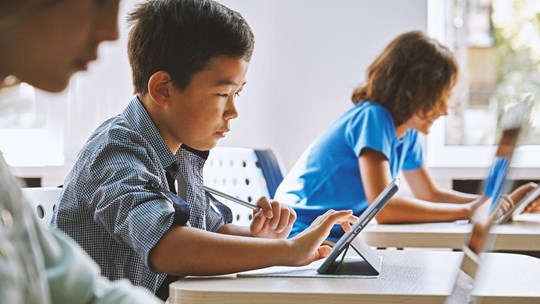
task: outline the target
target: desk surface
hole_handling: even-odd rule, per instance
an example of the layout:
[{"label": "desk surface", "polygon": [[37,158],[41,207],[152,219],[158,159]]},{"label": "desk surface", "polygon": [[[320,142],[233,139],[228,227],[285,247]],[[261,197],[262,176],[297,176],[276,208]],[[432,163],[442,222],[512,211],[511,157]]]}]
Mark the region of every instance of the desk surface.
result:
[{"label": "desk surface", "polygon": [[[381,275],[375,279],[289,278],[238,278],[234,275],[202,278],[189,277],[171,284],[169,302],[178,304],[217,303],[254,304],[265,303],[269,304],[340,303],[443,303],[452,290],[463,254],[459,252],[429,251],[408,251],[382,250],[377,252],[383,257]],[[527,256],[510,254],[493,253],[485,255],[485,263],[480,272],[478,285],[472,293],[482,297],[482,304],[497,303],[508,303],[511,297],[511,303],[540,303],[540,288],[536,288],[540,281],[540,260]]]},{"label": "desk surface", "polygon": [[[366,227],[360,235],[365,242],[371,246],[384,248],[393,247],[403,248],[408,247],[443,248],[461,249],[464,240],[469,234],[472,228],[470,224],[459,224],[455,222],[445,222],[441,223],[428,223],[387,225],[371,224]],[[519,221],[493,226],[491,233],[495,236],[495,240],[492,251],[540,251],[540,214],[535,214],[527,215],[525,214],[520,216]]]}]

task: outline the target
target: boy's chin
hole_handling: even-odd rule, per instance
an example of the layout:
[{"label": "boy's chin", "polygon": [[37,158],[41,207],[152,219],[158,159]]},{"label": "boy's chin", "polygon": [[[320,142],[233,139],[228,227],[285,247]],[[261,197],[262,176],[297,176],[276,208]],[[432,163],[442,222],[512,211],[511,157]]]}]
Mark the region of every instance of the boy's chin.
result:
[{"label": "boy's chin", "polygon": [[216,147],[217,143],[217,141],[213,141],[215,142],[207,143],[193,143],[193,145],[187,144],[189,143],[183,143],[193,149],[201,151],[205,151],[210,150],[215,147]]}]

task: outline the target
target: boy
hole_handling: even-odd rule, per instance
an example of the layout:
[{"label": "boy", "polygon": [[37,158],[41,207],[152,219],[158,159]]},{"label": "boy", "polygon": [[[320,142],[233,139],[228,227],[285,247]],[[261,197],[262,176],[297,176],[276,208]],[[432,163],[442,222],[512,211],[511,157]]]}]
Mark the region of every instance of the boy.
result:
[{"label": "boy", "polygon": [[[331,249],[320,245],[334,224],[340,222],[345,229],[349,229],[349,222],[355,220],[350,211],[328,212],[297,238],[286,240],[296,216],[292,209],[262,197],[256,204],[261,207],[249,228],[232,225],[222,217],[228,213],[224,207],[200,189],[203,165],[208,152],[229,130],[229,122],[238,115],[233,101],[245,85],[245,77],[254,44],[253,35],[247,23],[239,14],[211,0],[167,0],[147,2],[138,6],[129,18],[133,25],[129,38],[128,50],[136,96],[121,114],[105,122],[96,130],[80,153],[79,158],[66,181],[59,206],[53,218],[52,225],[73,237],[100,265],[104,274],[111,279],[128,278],[135,284],[146,287],[164,300],[168,295],[168,284],[179,277],[172,275],[208,275],[230,273],[276,265],[304,265],[327,255]],[[218,214],[211,206],[212,202],[224,211]],[[180,187],[176,196],[175,179]]]}]

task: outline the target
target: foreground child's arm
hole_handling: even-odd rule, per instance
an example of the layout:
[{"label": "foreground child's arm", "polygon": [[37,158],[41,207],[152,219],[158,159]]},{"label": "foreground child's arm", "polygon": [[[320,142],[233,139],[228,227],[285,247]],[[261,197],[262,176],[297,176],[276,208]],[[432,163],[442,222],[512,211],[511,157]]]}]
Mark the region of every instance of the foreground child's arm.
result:
[{"label": "foreground child's arm", "polygon": [[294,238],[273,240],[274,239],[253,238],[225,235],[182,226],[175,226],[166,232],[150,253],[150,264],[158,271],[170,274],[195,275],[216,275],[243,271],[279,265],[286,266],[297,266],[306,265],[314,261],[326,257],[331,251],[331,247],[320,245],[335,224],[340,224],[346,231],[350,230],[350,223],[357,221],[350,211],[336,211],[330,210],[318,218],[303,232]]}]

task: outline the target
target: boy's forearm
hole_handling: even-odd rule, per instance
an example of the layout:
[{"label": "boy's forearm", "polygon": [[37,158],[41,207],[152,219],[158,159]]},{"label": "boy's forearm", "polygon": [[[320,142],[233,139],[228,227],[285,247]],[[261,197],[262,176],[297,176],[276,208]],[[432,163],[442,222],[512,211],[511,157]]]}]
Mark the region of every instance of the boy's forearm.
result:
[{"label": "boy's forearm", "polygon": [[217,275],[237,272],[278,265],[293,265],[295,254],[290,240],[282,239],[271,239],[253,238],[233,236],[210,232],[188,227],[173,227],[168,231],[150,252],[150,263],[158,271],[170,274],[187,275]]},{"label": "boy's forearm", "polygon": [[233,224],[225,224],[218,232],[221,234],[250,237],[252,236],[249,227],[245,226],[241,226]]}]

